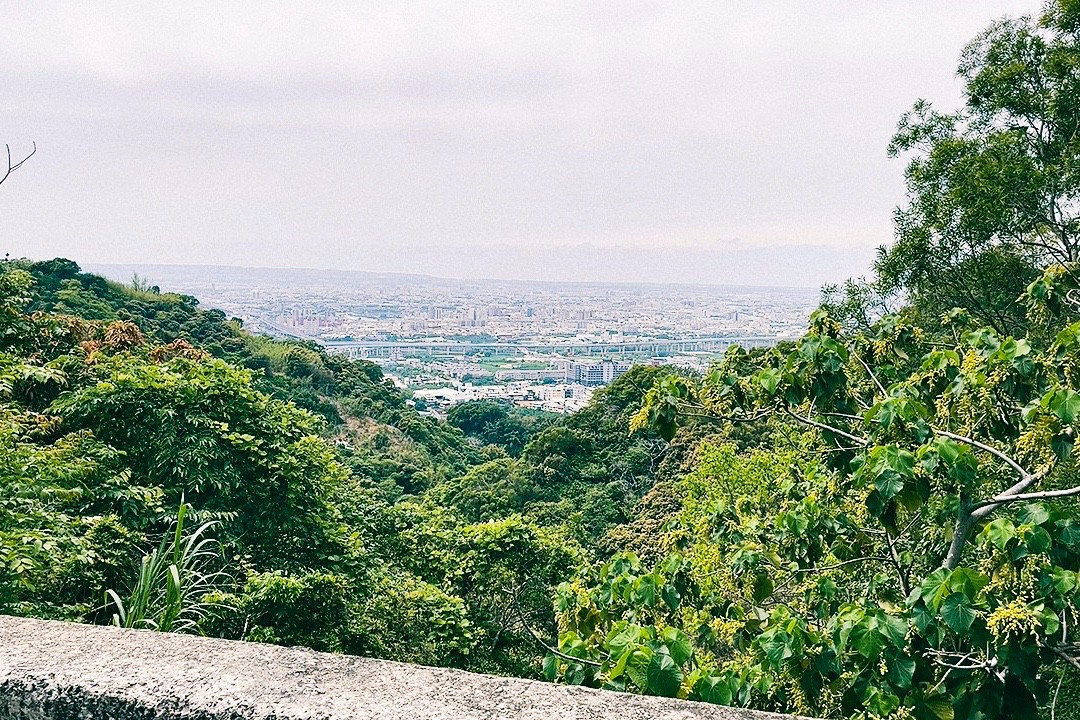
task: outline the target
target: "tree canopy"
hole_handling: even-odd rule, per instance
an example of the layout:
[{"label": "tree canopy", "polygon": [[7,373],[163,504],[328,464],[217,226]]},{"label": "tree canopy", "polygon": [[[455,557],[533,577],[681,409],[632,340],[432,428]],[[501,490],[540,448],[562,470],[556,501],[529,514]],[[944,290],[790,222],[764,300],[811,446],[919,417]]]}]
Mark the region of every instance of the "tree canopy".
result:
[{"label": "tree canopy", "polygon": [[978,322],[1002,334],[1025,334],[1026,316],[1014,301],[1045,267],[1056,264],[1070,271],[1080,259],[1080,144],[1080,41],[1075,3],[1050,1],[1041,15],[999,19],[964,49],[957,71],[965,86],[965,105],[945,113],[920,100],[901,120],[889,147],[890,156],[906,158],[907,203],[896,211],[896,243],[881,250],[870,285],[848,287],[864,300],[848,307],[856,316],[867,309],[865,299],[901,296],[929,325],[956,306],[966,309]]}]

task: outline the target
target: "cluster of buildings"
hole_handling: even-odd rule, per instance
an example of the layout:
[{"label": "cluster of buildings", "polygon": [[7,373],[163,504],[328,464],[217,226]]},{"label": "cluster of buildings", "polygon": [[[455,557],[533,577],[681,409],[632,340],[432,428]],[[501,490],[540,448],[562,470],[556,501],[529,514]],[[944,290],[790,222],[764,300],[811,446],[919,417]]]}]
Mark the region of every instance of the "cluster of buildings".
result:
[{"label": "cluster of buildings", "polygon": [[525,381],[517,381],[501,385],[474,385],[465,382],[454,386],[416,389],[412,391],[415,404],[433,414],[442,415],[453,405],[471,400],[494,399],[509,401],[519,406],[559,413],[569,413],[585,407],[591,397],[593,389],[580,384],[565,384],[538,385]]},{"label": "cluster of buildings", "polygon": [[593,361],[583,362],[561,359],[552,362],[552,367],[543,369],[499,369],[494,374],[494,380],[499,381],[509,381],[556,382],[578,384],[586,386],[594,386],[607,384],[630,369],[634,363],[628,360],[616,360],[609,358]]},{"label": "cluster of buildings", "polygon": [[202,297],[212,295],[217,305],[271,333],[299,335],[327,340],[388,341],[466,338],[484,338],[494,341],[543,343],[576,338],[612,343],[648,339],[711,337],[727,335],[745,337],[785,337],[800,333],[818,298],[816,290],[772,288],[726,288],[697,286],[566,284],[493,281],[451,281],[413,276],[370,276],[360,273],[326,273],[324,277],[282,278],[277,286],[268,283],[254,289],[240,278],[215,280],[210,287],[190,288]]},{"label": "cluster of buildings", "polygon": [[484,362],[427,361],[422,359],[411,358],[402,360],[379,360],[387,375],[397,386],[408,391],[424,411],[441,415],[452,405],[470,400],[493,399],[508,401],[521,406],[563,413],[572,412],[587,404],[596,388],[609,383],[632,367],[633,361],[607,358],[581,361],[555,357],[546,367],[534,367],[540,363],[518,363],[507,357],[504,362]]},{"label": "cluster of buildings", "polygon": [[817,290],[784,288],[558,283],[450,280],[421,276],[328,271],[160,266],[134,269],[165,290],[193,295],[243,321],[250,331],[319,341],[331,351],[378,361],[392,378],[430,408],[477,397],[499,397],[524,405],[571,410],[585,403],[593,388],[609,383],[636,363],[665,363],[703,369],[730,344],[765,345],[799,335],[818,300]]}]

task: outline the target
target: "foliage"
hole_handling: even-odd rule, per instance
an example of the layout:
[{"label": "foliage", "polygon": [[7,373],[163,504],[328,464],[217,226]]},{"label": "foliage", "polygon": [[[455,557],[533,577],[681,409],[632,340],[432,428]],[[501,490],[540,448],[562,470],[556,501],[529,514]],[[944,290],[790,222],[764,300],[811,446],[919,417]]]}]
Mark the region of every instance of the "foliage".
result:
[{"label": "foliage", "polygon": [[116,610],[112,617],[113,624],[119,627],[151,629],[166,632],[188,632],[197,631],[204,616],[214,604],[206,599],[222,581],[224,573],[210,569],[221,558],[214,549],[215,541],[207,535],[214,526],[213,522],[204,523],[192,531],[185,533],[184,524],[188,506],[181,501],[172,532],[163,537],[159,546],[143,558],[137,578],[125,601],[112,588],[106,591],[106,599]]},{"label": "foliage", "polygon": [[504,517],[524,509],[539,496],[541,490],[528,480],[519,463],[510,458],[499,458],[474,467],[462,476],[435,488],[428,496],[442,504],[456,509],[465,517],[474,521],[481,521]]},{"label": "foliage", "polygon": [[[358,637],[352,651],[379,657],[389,657],[418,664],[469,667],[475,655],[481,655],[486,649],[478,640],[464,600],[408,573],[398,575],[380,575],[376,581],[376,589],[361,610],[363,634]],[[492,669],[506,669],[498,666]]]},{"label": "foliage", "polygon": [[[474,446],[459,429],[415,412],[373,364],[331,356],[313,346],[259,339],[190,298],[160,293],[145,281],[132,288],[85,274],[70,260],[9,262],[0,267],[0,475],[0,611],[195,632],[493,671],[539,675],[540,651],[519,620],[524,613],[550,623],[550,590],[578,562],[573,545],[561,533],[512,516],[517,501],[489,513],[481,503],[463,515],[408,499],[432,486],[448,488],[493,455]],[[141,549],[151,537],[164,539],[144,557]],[[179,503],[182,509],[175,521],[165,510]]]},{"label": "foliage", "polygon": [[350,595],[352,589],[347,577],[325,572],[310,572],[291,575],[276,570],[267,572],[251,572],[239,592],[231,593],[218,590],[207,598],[225,611],[219,610],[203,625],[212,633],[251,641],[293,645],[304,645],[320,651],[342,652],[347,648],[351,608]]},{"label": "foliage", "polygon": [[407,572],[463,601],[471,649],[463,666],[479,671],[535,675],[539,670],[541,651],[529,629],[552,625],[551,591],[579,562],[580,554],[573,541],[558,529],[543,528],[519,515],[476,523],[467,523],[446,508],[426,503],[398,503],[391,511],[394,518],[394,533],[388,540],[391,554],[401,559]]},{"label": "foliage", "polygon": [[[1080,664],[1075,632],[1078,555],[1075,496],[1080,494],[1080,472],[1073,449],[1080,424],[1080,346],[1075,165],[1077,14],[1073,3],[1050,3],[1041,19],[1001,20],[968,46],[959,71],[967,84],[967,107],[944,116],[920,102],[902,121],[889,152],[908,155],[909,204],[897,213],[898,242],[880,253],[873,278],[826,290],[824,305],[801,340],[758,355],[735,348],[705,378],[657,377],[632,425],[674,440],[705,420],[727,444],[704,446],[698,469],[672,484],[615,537],[660,559],[654,566],[627,555],[584,568],[558,591],[560,640],[545,669],[566,681],[820,716],[933,719],[1030,717],[1071,711],[1063,684]],[[770,437],[770,443],[734,442],[733,423]]]},{"label": "foliage", "polygon": [[124,451],[126,468],[152,486],[162,488],[169,503],[184,495],[198,508],[200,516],[221,520],[221,531],[233,538],[240,552],[251,554],[256,564],[282,566],[309,563],[332,543],[333,528],[327,526],[326,493],[345,473],[331,452],[317,436],[321,426],[312,415],[255,391],[250,373],[211,359],[194,361],[181,356],[158,365],[139,356],[122,352],[93,362],[83,386],[60,395],[50,409],[59,416],[61,431],[91,431],[97,439]]},{"label": "foliage", "polygon": [[544,666],[549,679],[561,678],[571,684],[591,683],[622,691],[633,690],[657,695],[687,697],[690,690],[697,686],[696,674],[683,672],[691,666],[694,651],[690,639],[673,621],[689,591],[682,558],[674,554],[652,571],[643,569],[635,556],[627,554],[584,572],[572,583],[565,583],[558,588],[556,603],[560,625],[559,654],[549,656]]},{"label": "foliage", "polygon": [[[455,476],[434,482],[424,494],[430,501],[453,508],[472,521],[484,521],[519,513],[543,526],[563,528],[587,549],[598,549],[603,535],[631,519],[634,506],[662,477],[669,454],[657,434],[644,432],[631,436],[626,430],[653,379],[663,372],[660,368],[637,367],[596,392],[587,408],[550,424],[545,418],[530,426],[533,433],[517,458],[497,457]],[[503,424],[505,408],[496,403],[465,403],[458,414],[451,413],[451,420],[473,435]],[[520,437],[514,430],[510,437]]]},{"label": "foliage", "polygon": [[[749,650],[735,646],[727,670],[754,679],[749,688],[725,674],[740,700],[794,710],[939,717],[947,708],[962,717],[1005,717],[1011,712],[1031,712],[1049,697],[1051,678],[1077,656],[1070,630],[1076,610],[1074,576],[1079,564],[1072,506],[1053,503],[1080,493],[1073,444],[1080,421],[1080,323],[1067,324],[1047,343],[1002,337],[988,329],[956,330],[950,345],[927,341],[919,328],[889,316],[871,334],[845,334],[825,313],[817,313],[807,334],[790,348],[779,348],[746,365],[745,356],[735,351],[700,384],[673,377],[656,384],[635,422],[652,424],[669,437],[684,413],[709,414],[733,420],[767,417],[788,427],[795,458],[774,463],[767,502],[747,491],[719,499],[707,526],[690,532],[723,538],[727,567],[721,571],[698,559],[694,569],[715,574],[703,587],[711,597],[745,597],[735,615],[750,640]],[[715,579],[727,577],[727,589],[710,588]]]},{"label": "foliage", "polygon": [[[0,612],[196,632],[502,673],[825,717],[983,720],[1075,714],[1080,578],[1080,472],[1074,447],[1080,426],[1080,143],[1080,4],[1057,0],[1039,17],[1000,20],[971,43],[960,61],[966,104],[947,115],[920,101],[901,121],[888,151],[907,158],[908,203],[896,212],[897,243],[880,251],[872,276],[828,289],[803,338],[762,351],[734,348],[703,377],[638,366],[598,392],[584,410],[558,420],[485,400],[457,406],[446,423],[416,410],[374,364],[328,354],[315,344],[254,337],[222,313],[135,277],[129,286],[84,273],[70,260],[3,262],[0,279]],[[139,562],[139,548],[160,535],[160,544]],[[106,589],[115,613],[99,604]]]},{"label": "foliage", "polygon": [[962,307],[981,325],[989,326],[1000,334],[1025,334],[1026,315],[1014,299],[1049,265],[1060,265],[1073,271],[1080,258],[1080,216],[1076,215],[1080,193],[1080,148],[1075,140],[1080,122],[1080,74],[1080,37],[1076,32],[1076,9],[1073,2],[1051,1],[1040,17],[1007,18],[996,22],[966,46],[957,70],[965,85],[965,104],[953,113],[942,113],[921,100],[903,117],[888,149],[892,156],[907,156],[908,203],[896,212],[897,242],[882,251],[871,282],[849,284],[847,295],[857,302],[845,304],[842,291],[831,299],[848,320],[856,320],[870,297],[902,296],[928,328],[953,307]]},{"label": "foliage", "polygon": [[447,420],[449,424],[460,429],[467,437],[474,438],[482,445],[494,445],[502,447],[511,456],[518,456],[532,436],[553,423],[556,416],[551,413],[521,409],[509,403],[492,400],[474,400],[455,405],[448,411]]}]

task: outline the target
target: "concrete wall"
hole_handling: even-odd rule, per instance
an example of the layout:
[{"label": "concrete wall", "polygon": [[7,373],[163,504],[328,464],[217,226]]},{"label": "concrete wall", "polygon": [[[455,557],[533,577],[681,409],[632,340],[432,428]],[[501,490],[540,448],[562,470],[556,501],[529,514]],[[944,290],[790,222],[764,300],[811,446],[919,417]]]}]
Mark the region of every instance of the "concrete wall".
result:
[{"label": "concrete wall", "polygon": [[781,716],[683,701],[638,696],[316,652],[306,649],[0,616],[0,718],[24,720],[150,720],[190,719],[195,720],[335,720],[349,718],[369,720],[484,720],[502,718],[528,720],[785,720]]}]

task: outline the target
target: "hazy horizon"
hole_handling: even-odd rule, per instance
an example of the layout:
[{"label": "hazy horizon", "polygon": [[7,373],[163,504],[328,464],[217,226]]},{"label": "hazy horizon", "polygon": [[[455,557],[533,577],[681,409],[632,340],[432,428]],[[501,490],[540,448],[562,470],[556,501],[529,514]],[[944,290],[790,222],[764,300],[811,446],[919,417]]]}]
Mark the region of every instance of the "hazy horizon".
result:
[{"label": "hazy horizon", "polygon": [[0,75],[7,91],[0,119],[16,160],[37,143],[38,153],[0,188],[7,253],[43,258],[65,256],[84,264],[183,264],[330,268],[459,278],[816,287],[866,273],[877,247],[892,240],[892,209],[904,200],[903,161],[886,158],[886,146],[900,115],[922,97],[947,110],[961,102],[961,84],[952,74],[963,46],[994,19],[1038,10],[1038,0],[1001,0],[959,5],[920,0],[798,3],[741,1],[723,4],[428,4],[326,3],[145,5],[138,3],[0,3],[0,17],[19,30],[0,50]]},{"label": "hazy horizon", "polygon": [[[385,278],[408,278],[452,283],[459,282],[484,284],[515,283],[530,285],[550,285],[670,287],[684,286],[702,288],[791,291],[801,293],[819,293],[822,286],[760,284],[672,282],[651,281],[551,280],[505,277],[457,277],[427,273],[396,271],[375,271],[312,267],[283,267],[269,266],[177,263],[80,263],[80,270],[100,275],[119,282],[131,282],[133,275],[128,273],[138,274],[140,280],[154,285],[163,279],[167,282],[173,277],[168,274],[183,271],[208,271],[212,272],[247,271],[258,273],[320,273],[332,278],[341,275],[352,275]],[[166,275],[155,277],[157,271],[163,271]],[[163,286],[164,293],[170,291]]]}]

